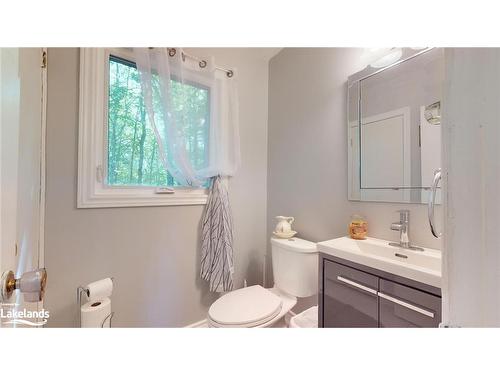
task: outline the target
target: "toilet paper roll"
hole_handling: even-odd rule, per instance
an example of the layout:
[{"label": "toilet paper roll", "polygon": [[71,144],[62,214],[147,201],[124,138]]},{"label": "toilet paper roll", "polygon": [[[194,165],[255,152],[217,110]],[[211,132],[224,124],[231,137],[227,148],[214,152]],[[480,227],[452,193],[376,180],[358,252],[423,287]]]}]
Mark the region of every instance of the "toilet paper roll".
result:
[{"label": "toilet paper roll", "polygon": [[110,328],[111,301],[109,298],[105,298],[97,300],[88,302],[81,307],[81,328]]},{"label": "toilet paper roll", "polygon": [[97,300],[103,298],[110,297],[112,293],[113,289],[113,282],[111,278],[107,278],[97,281],[93,282],[87,285],[88,293],[88,299],[91,301]]}]

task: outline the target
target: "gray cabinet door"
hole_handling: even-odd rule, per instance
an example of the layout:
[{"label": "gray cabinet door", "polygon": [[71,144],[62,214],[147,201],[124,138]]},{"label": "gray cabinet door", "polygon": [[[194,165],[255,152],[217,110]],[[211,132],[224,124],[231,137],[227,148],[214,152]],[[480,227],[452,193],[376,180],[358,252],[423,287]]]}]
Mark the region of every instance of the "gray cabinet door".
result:
[{"label": "gray cabinet door", "polygon": [[437,296],[395,283],[391,281],[380,279],[379,292],[379,315],[380,327],[438,327],[441,320],[441,298]]},{"label": "gray cabinet door", "polygon": [[378,277],[326,260],[324,260],[323,295],[323,327],[378,327],[378,303],[377,299],[378,281]]}]

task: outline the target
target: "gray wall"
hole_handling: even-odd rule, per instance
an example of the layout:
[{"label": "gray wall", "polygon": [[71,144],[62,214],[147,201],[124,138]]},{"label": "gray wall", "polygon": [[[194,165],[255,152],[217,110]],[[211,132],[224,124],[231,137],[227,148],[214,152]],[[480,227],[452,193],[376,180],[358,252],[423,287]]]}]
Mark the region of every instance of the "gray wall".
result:
[{"label": "gray wall", "polygon": [[[209,292],[199,277],[198,227],[203,206],[90,209],[76,209],[79,54],[78,49],[52,49],[48,53],[47,186],[46,204],[45,261],[49,276],[45,305],[52,315],[48,326],[66,327],[75,325],[77,314],[75,293],[77,286],[108,276],[115,276],[115,288],[112,299],[115,326],[130,327],[170,327],[183,326],[205,318],[208,307],[217,295]],[[242,167],[238,175],[229,182],[236,230],[235,237],[235,287],[241,287],[245,277],[250,284],[262,282],[262,265],[266,244],[267,112],[268,60],[252,49],[192,49],[193,53],[214,55],[218,64],[237,68],[239,73],[240,113]]]},{"label": "gray wall", "polygon": [[390,223],[399,220],[398,209],[407,208],[411,210],[411,241],[422,246],[441,248],[440,241],[433,238],[428,228],[425,205],[354,202],[347,201],[347,150],[346,83],[348,76],[363,68],[362,50],[353,48],[297,49],[283,49],[270,63],[268,145],[268,236],[273,231],[276,215],[295,216],[294,226],[299,237],[316,242],[346,235],[351,214],[358,213],[368,218],[369,236],[390,240],[398,240],[398,233],[390,230]]}]

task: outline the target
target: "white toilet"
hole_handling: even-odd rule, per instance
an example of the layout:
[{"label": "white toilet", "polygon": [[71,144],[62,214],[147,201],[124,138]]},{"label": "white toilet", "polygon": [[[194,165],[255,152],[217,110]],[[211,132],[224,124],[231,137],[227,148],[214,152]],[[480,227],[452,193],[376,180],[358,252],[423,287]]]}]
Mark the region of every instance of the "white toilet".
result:
[{"label": "white toilet", "polygon": [[315,243],[298,238],[286,239],[272,238],[272,261],[275,286],[270,289],[266,289],[259,285],[255,285],[230,292],[222,296],[212,304],[209,310],[207,319],[209,327],[226,328],[254,328],[269,327],[278,323],[293,307],[297,301],[297,297],[308,297],[318,293],[318,254]]}]

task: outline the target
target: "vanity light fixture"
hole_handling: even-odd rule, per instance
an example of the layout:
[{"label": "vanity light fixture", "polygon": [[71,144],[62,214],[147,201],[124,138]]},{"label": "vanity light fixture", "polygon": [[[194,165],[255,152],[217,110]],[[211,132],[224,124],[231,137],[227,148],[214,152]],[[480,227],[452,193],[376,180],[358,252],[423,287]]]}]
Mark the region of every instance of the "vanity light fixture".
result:
[{"label": "vanity light fixture", "polygon": [[403,52],[402,48],[395,47],[391,48],[383,48],[372,50],[375,56],[375,61],[371,62],[370,66],[374,68],[383,68],[392,64],[398,61],[402,56]]}]

